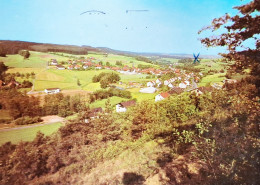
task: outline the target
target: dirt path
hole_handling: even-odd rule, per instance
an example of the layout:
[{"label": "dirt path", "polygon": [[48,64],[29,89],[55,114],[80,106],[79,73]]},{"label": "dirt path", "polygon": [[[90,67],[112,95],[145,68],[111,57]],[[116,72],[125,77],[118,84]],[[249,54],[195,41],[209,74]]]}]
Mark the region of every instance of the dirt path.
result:
[{"label": "dirt path", "polygon": [[[62,122],[60,123],[65,124],[65,119],[61,117],[55,115],[51,116],[48,116],[42,117],[43,120],[44,121],[38,124],[29,125],[23,126],[18,126],[11,124],[10,124],[6,127],[10,127],[9,128],[3,127],[4,128],[0,128],[0,132],[4,131],[17,130],[28,128],[30,128],[46,125],[53,124],[58,122]],[[14,127],[15,126],[17,127]]]}]

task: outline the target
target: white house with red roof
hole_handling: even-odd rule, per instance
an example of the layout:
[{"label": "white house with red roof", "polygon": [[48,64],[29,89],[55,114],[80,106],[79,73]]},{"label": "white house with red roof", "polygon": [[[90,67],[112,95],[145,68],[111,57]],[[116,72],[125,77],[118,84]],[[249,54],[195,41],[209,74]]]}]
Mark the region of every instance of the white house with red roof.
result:
[{"label": "white house with red roof", "polygon": [[116,105],[116,112],[125,112],[128,110],[126,109],[132,106],[136,105],[136,101],[134,100],[129,100],[131,101],[123,102],[122,102]]},{"label": "white house with red roof", "polygon": [[147,87],[152,87],[156,86],[156,82],[154,81],[149,82],[147,83]]},{"label": "white house with red roof", "polygon": [[163,100],[169,97],[171,95],[167,92],[163,92],[155,96],[155,102]]}]

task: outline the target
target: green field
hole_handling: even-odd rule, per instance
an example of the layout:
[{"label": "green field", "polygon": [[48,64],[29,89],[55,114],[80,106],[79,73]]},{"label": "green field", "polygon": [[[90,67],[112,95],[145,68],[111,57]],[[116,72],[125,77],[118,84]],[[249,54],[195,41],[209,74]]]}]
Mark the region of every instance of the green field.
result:
[{"label": "green field", "polygon": [[140,93],[139,90],[141,89],[137,88],[132,88],[134,89],[129,89],[130,93],[131,91],[132,97],[132,98],[136,98],[138,102],[145,100],[154,100],[155,97],[158,93],[151,94],[147,93]]},{"label": "green field", "polygon": [[52,123],[54,124],[45,125],[29,128],[25,128],[16,130],[4,131],[0,131],[0,145],[10,141],[11,142],[14,144],[16,144],[20,142],[21,141],[32,141],[35,137],[38,131],[39,131],[46,135],[50,135],[58,130],[62,125],[61,123]]},{"label": "green field", "polygon": [[[114,96],[110,98],[109,97],[111,105],[114,106],[119,103],[123,102],[124,101],[128,101],[128,99]],[[90,108],[95,108],[100,107],[104,108],[105,106],[105,102],[106,104],[107,99],[102,99],[104,100],[100,100],[93,102],[95,103],[90,104]]]},{"label": "green field", "polygon": [[228,64],[221,62],[218,60],[206,59],[202,59],[200,63],[201,64],[196,65],[195,68],[199,68],[201,71],[202,72],[208,72],[210,70],[218,70],[218,71],[225,68],[223,67]]},{"label": "green field", "polygon": [[217,73],[219,74],[208,75],[202,78],[201,82],[199,82],[198,86],[201,87],[199,86],[204,86],[209,83],[212,85],[212,84],[217,83],[222,83],[222,82],[225,78],[226,80],[225,73]]},{"label": "green field", "polygon": [[6,62],[5,63],[6,65],[10,67],[21,68],[45,68],[47,67],[47,63],[50,59],[54,58],[61,61],[62,60],[67,60],[67,57],[62,57],[54,55],[47,53],[36,52],[30,51],[30,57],[27,59],[25,59],[21,56],[17,54],[15,55],[7,55],[7,57],[0,57],[0,61]]},{"label": "green field", "polygon": [[[84,71],[66,70],[62,70],[50,69],[45,71],[44,71],[36,75],[35,86],[35,91],[39,91],[43,90],[47,88],[56,88],[72,90],[73,89],[81,89],[89,91],[93,91],[99,88],[99,84],[98,83],[94,84],[92,83],[92,79],[94,75],[98,75],[102,72],[112,72],[109,70],[90,70]],[[79,80],[81,85],[79,86],[78,87],[77,81]]]}]

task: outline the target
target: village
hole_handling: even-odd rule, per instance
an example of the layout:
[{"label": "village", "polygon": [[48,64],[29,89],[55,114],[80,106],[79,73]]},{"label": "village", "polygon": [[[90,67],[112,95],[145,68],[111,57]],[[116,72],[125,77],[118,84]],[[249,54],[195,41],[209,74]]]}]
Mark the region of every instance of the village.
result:
[{"label": "village", "polygon": [[[215,83],[210,86],[206,87],[202,86],[198,87],[197,83],[203,78],[203,74],[200,72],[188,72],[182,69],[174,68],[173,65],[169,65],[167,68],[153,67],[148,67],[144,69],[141,69],[137,67],[125,65],[115,65],[113,66],[106,63],[108,65],[104,65],[103,62],[93,57],[86,57],[86,59],[76,60],[69,60],[66,62],[59,62],[55,59],[51,59],[49,63],[49,67],[59,70],[98,70],[105,69],[120,73],[121,74],[132,75],[141,74],[154,75],[155,77],[152,81],[138,82],[133,81],[125,84],[120,81],[115,84],[110,84],[110,86],[121,90],[125,90],[133,88],[139,88],[139,92],[145,94],[155,94],[154,101],[156,102],[164,100],[173,95],[178,95],[184,92],[194,93],[197,97],[204,93],[213,91],[215,89],[220,89],[223,87],[219,83]],[[137,101],[135,100],[127,100],[119,103],[115,105],[115,112],[121,113],[122,112],[126,112],[128,108],[136,105]],[[105,110],[101,107],[98,107],[91,109],[90,118],[93,119],[99,116],[97,115]],[[43,91],[47,94],[53,94],[58,93],[63,91],[58,88],[50,88]],[[225,83],[235,83],[237,82],[227,79],[222,82]],[[172,77],[167,77],[163,79],[162,77],[170,73],[175,75]],[[87,118],[85,122],[88,122]],[[120,60],[119,64],[122,63]]]}]

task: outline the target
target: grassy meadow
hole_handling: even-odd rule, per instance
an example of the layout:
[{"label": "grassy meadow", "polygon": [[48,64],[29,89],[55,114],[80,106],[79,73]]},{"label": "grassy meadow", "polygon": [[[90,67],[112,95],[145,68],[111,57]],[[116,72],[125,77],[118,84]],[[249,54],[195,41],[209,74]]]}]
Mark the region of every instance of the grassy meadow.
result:
[{"label": "grassy meadow", "polygon": [[37,133],[39,131],[46,135],[50,135],[58,130],[62,125],[61,123],[52,123],[54,124],[44,125],[28,128],[23,128],[15,130],[9,130],[5,131],[3,130],[1,131],[0,129],[0,145],[10,141],[11,142],[14,144],[16,144],[20,142],[21,141],[32,141],[35,137]]}]

